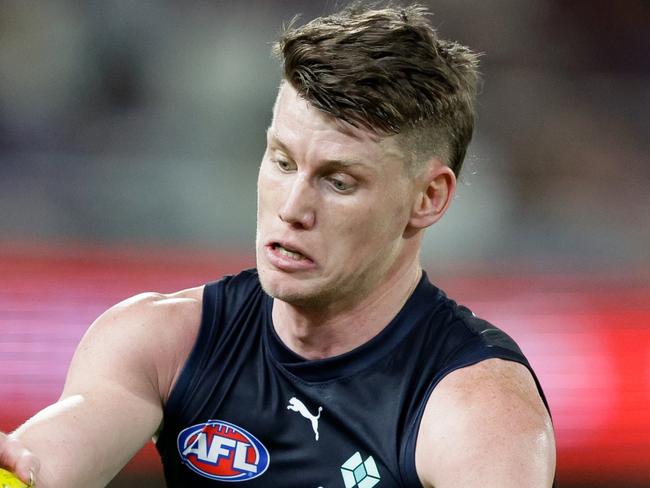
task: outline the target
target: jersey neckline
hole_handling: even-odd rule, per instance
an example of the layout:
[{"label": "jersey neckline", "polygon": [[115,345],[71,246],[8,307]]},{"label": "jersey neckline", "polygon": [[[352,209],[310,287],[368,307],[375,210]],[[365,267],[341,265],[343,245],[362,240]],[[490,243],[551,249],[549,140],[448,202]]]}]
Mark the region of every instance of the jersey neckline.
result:
[{"label": "jersey neckline", "polygon": [[394,318],[374,337],[352,350],[339,355],[323,359],[309,360],[292,351],[278,336],[273,325],[272,316],[273,298],[264,292],[263,310],[265,343],[269,353],[278,366],[302,380],[310,382],[327,382],[352,375],[365,369],[377,361],[383,359],[401,343],[420,322],[419,318],[432,311],[441,303],[439,299],[442,292],[429,281],[424,270],[417,286]]}]

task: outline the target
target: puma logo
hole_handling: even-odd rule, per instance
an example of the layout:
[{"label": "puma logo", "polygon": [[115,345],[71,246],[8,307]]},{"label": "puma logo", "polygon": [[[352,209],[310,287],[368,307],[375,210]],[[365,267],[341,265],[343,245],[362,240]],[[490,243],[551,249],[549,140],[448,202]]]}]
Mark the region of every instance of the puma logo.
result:
[{"label": "puma logo", "polygon": [[319,441],[318,423],[322,410],[322,406],[318,407],[318,415],[312,415],[302,401],[293,396],[289,401],[289,406],[288,404],[287,409],[300,413],[303,417],[310,421],[313,430],[315,435],[315,440]]}]

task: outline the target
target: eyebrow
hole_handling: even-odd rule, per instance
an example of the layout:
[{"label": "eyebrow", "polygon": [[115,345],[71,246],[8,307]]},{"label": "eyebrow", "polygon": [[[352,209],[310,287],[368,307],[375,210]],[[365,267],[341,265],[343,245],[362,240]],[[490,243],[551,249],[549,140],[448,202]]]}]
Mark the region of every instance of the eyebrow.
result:
[{"label": "eyebrow", "polygon": [[[345,158],[341,159],[332,159],[323,161],[324,164],[339,167],[361,167],[370,169],[369,165],[360,160],[354,159]],[[291,152],[288,147],[278,136],[273,130],[271,126],[267,130],[267,141],[278,146],[287,153],[287,155],[291,157]]]},{"label": "eyebrow", "polygon": [[266,132],[267,136],[267,142],[275,143],[275,144],[279,146],[288,153],[290,153],[290,152],[286,144],[283,143],[283,142],[277,135],[274,131],[272,127],[268,127]]}]

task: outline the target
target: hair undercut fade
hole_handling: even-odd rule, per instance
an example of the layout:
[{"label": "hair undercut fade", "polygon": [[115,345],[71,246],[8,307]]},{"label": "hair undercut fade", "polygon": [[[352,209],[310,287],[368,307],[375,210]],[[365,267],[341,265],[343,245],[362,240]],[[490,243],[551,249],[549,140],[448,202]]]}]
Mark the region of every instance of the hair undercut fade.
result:
[{"label": "hair undercut fade", "polygon": [[401,147],[407,151],[409,168],[436,155],[458,175],[472,136],[475,116],[474,105],[478,82],[478,56],[468,48],[455,42],[439,39],[429,20],[430,14],[426,8],[417,4],[409,6],[376,8],[357,3],[335,14],[315,19],[299,28],[292,21],[273,48],[282,61],[284,77],[302,97],[319,110],[356,127],[362,127],[383,136],[399,134]]}]

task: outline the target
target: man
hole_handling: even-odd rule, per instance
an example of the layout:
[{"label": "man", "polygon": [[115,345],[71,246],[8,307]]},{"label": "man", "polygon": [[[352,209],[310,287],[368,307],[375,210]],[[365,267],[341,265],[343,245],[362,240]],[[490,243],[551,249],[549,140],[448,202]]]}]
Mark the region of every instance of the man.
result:
[{"label": "man", "polygon": [[414,6],[375,10],[352,8],[286,31],[276,47],[285,67],[258,179],[257,269],[172,295],[145,294],[116,305],[96,320],[76,351],[60,401],[29,420],[11,436],[0,439],[0,463],[27,481],[33,475],[39,488],[103,487],[149,438],[155,435],[169,486],[228,486],[235,481],[251,487],[548,487],[554,482],[555,448],[549,414],[528,363],[511,339],[451,300],[428,281],[419,264],[422,232],[441,218],[451,202],[473,126],[473,102],[477,81],[477,57],[468,48],[437,38],[424,9]]}]

